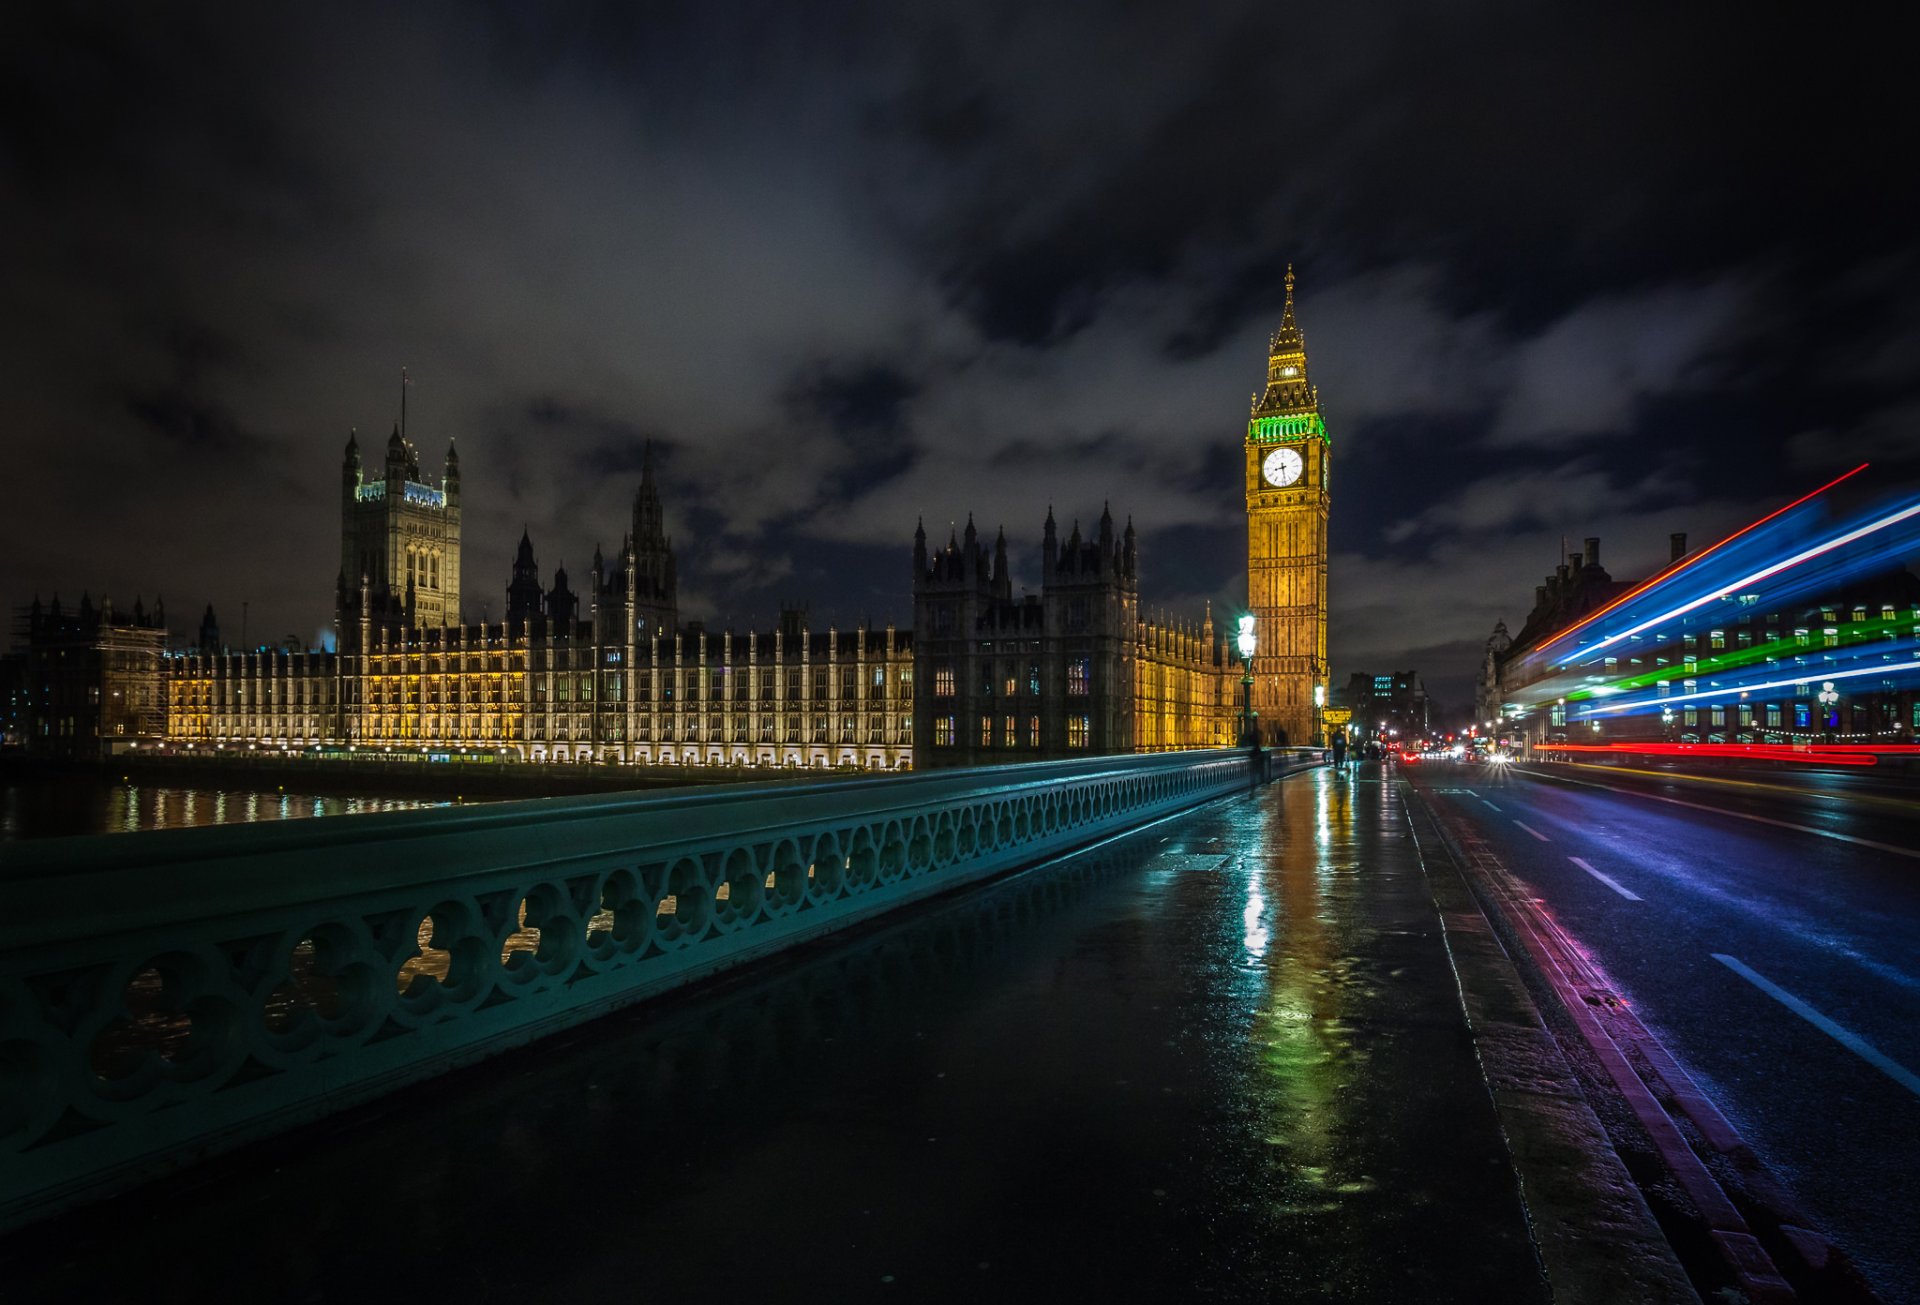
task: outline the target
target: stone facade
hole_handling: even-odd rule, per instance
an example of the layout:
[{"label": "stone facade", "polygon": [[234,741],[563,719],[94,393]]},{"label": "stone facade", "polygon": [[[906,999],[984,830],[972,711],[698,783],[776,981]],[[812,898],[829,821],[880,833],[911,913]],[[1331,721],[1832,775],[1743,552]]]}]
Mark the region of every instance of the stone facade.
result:
[{"label": "stone facade", "polygon": [[17,655],[12,709],[20,742],[37,753],[76,758],[96,758],[159,741],[165,734],[166,697],[162,671],[166,637],[166,619],[162,603],[149,613],[138,599],[131,611],[119,611],[105,598],[97,607],[85,594],[76,608],[64,609],[57,595],[44,607],[37,597],[19,615],[20,650]]},{"label": "stone facade", "polygon": [[1248,523],[1248,606],[1256,618],[1253,701],[1264,743],[1301,745],[1319,741],[1319,708],[1327,691],[1328,521],[1330,502],[1330,441],[1309,374],[1303,335],[1294,317],[1292,268],[1288,268],[1282,323],[1270,340],[1269,373],[1265,389],[1253,396],[1244,449],[1244,477]]},{"label": "stone facade", "polygon": [[[439,570],[433,558],[458,558],[457,461],[450,452],[444,534],[420,528],[417,510],[440,510],[437,504],[410,503],[396,517],[390,490],[397,476],[402,500],[421,484],[410,446],[390,441],[388,476],[379,495],[368,495],[350,443],[343,557],[366,558],[367,583],[339,589],[336,652],[222,651],[210,609],[198,651],[166,658],[166,740],[175,747],[421,755],[489,753],[533,761],[897,769],[911,767],[913,666],[910,637],[893,629],[813,630],[795,609],[773,631],[711,632],[678,619],[677,569],[649,448],[621,552],[611,564],[597,553],[585,581],[586,611],[562,568],[543,586],[531,539],[524,532],[506,591],[506,621],[476,624],[426,620],[428,594],[457,603],[457,573]],[[408,588],[394,590],[395,555]]]},{"label": "stone facade", "polygon": [[920,766],[930,768],[1195,747],[1230,746],[1235,740],[1239,670],[1214,636],[1211,619],[1193,632],[1140,619],[1137,540],[1131,521],[1117,539],[1110,511],[1104,511],[1092,539],[1083,538],[1077,521],[1063,543],[1051,511],[1043,528],[1040,593],[1014,597],[1004,530],[990,552],[980,541],[972,520],[943,547],[929,553],[924,528],[916,531],[914,557],[914,723]]}]

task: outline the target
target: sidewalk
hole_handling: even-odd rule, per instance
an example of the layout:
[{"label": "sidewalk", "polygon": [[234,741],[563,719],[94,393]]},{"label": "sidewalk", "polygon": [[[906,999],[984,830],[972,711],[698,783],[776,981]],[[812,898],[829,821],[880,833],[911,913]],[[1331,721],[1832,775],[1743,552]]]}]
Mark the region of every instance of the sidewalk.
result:
[{"label": "sidewalk", "polygon": [[1544,1301],[1549,1296],[1419,850],[1397,791],[1372,768],[1342,780],[1318,771],[1192,812],[1070,859],[929,906],[848,939],[574,1031],[1,1241],[11,1291],[33,1300],[214,1296],[325,1301],[460,1293],[468,1298],[819,1301],[1137,1300]]}]

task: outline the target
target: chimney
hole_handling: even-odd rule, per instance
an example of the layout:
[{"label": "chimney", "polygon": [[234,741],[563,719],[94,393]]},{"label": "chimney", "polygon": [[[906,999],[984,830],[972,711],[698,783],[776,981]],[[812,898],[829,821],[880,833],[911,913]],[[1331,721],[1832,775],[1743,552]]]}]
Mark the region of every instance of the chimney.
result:
[{"label": "chimney", "polygon": [[1683,558],[1687,551],[1687,536],[1685,532],[1675,532],[1670,535],[1670,561],[1677,561]]},{"label": "chimney", "polygon": [[1584,542],[1584,559],[1586,567],[1599,567],[1599,549],[1600,539],[1596,537],[1587,537]]}]

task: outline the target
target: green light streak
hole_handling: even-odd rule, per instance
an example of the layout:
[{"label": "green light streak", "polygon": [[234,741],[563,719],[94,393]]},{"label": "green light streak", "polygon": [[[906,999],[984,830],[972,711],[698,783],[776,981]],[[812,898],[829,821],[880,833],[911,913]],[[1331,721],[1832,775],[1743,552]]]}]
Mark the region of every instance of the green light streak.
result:
[{"label": "green light streak", "polygon": [[[1831,627],[1822,627],[1819,635],[1810,635],[1810,643],[1803,645],[1790,637],[1701,659],[1692,665],[1673,665],[1633,675],[1598,686],[1569,691],[1565,696],[1569,702],[1583,701],[1656,685],[1663,680],[1695,679],[1772,660],[1785,663],[1789,658],[1838,650],[1870,642],[1878,637],[1898,632],[1898,628],[1914,621],[1911,613],[1903,617],[1881,618],[1858,622],[1837,623]],[[1830,649],[1824,642],[1825,628],[1836,629],[1838,642]]]},{"label": "green light streak", "polygon": [[1247,439],[1254,443],[1275,443],[1300,441],[1315,437],[1330,443],[1325,423],[1317,412],[1257,418],[1250,420]]}]

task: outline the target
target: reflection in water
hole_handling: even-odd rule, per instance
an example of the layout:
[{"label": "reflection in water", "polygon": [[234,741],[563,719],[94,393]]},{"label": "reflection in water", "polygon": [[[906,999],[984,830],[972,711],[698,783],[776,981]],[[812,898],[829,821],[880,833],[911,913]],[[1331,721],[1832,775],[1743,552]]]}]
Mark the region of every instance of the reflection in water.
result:
[{"label": "reflection in water", "polygon": [[347,814],[401,811],[449,804],[445,802],[390,796],[337,797],[284,792],[107,782],[93,779],[73,779],[64,781],[0,786],[0,841],[260,822]]},{"label": "reflection in water", "polygon": [[[1334,821],[1328,784],[1283,787],[1280,804],[1269,803],[1261,813],[1269,828],[1262,831],[1267,854],[1255,873],[1266,878],[1282,908],[1284,939],[1269,967],[1266,1001],[1258,1013],[1254,1036],[1266,1082],[1265,1104],[1267,1139],[1290,1206],[1279,1213],[1331,1212],[1340,1206],[1331,1196],[1343,1180],[1334,1138],[1345,1128],[1340,1109],[1347,1099],[1337,1090],[1348,1068],[1337,1063],[1346,1048],[1341,1030],[1340,991],[1333,978],[1340,960],[1332,955],[1327,935],[1328,881],[1334,864],[1336,829],[1341,857],[1350,856],[1344,825]],[[1288,815],[1298,824],[1310,801],[1313,838],[1287,837]]]}]

